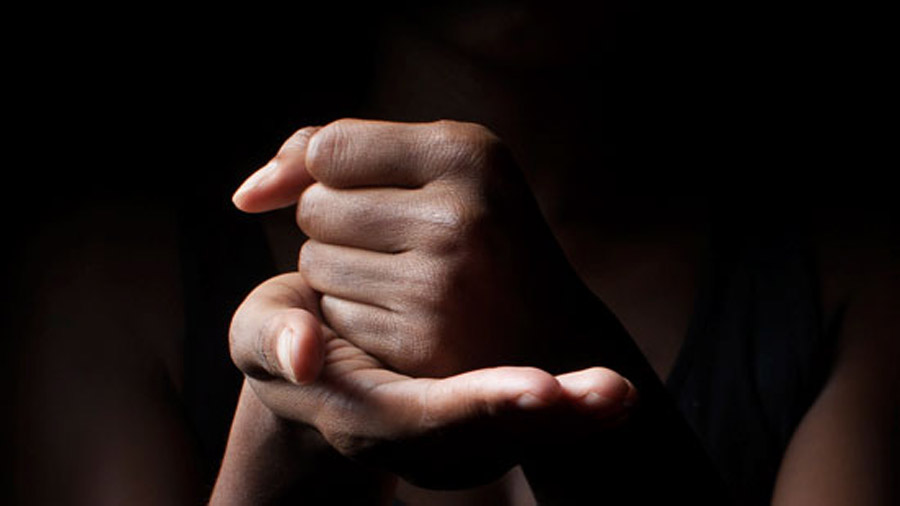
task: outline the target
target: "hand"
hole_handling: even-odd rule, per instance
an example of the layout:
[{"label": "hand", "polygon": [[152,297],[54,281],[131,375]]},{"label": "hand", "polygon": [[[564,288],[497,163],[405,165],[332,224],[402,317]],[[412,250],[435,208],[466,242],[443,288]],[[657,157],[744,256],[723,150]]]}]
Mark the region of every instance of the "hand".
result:
[{"label": "hand", "polygon": [[250,178],[235,196],[235,203],[244,211],[259,212],[293,204],[302,191],[297,213],[298,224],[310,238],[300,253],[299,268],[309,285],[323,294],[321,305],[324,320],[340,335],[392,368],[413,375],[442,376],[476,368],[508,364],[528,364],[559,371],[594,363],[603,328],[587,319],[615,322],[604,306],[589,293],[570,267],[543,220],[523,178],[499,139],[480,125],[445,121],[425,124],[408,124],[342,119],[320,129],[303,129],[287,141],[272,163]]},{"label": "hand", "polygon": [[501,475],[513,465],[524,448],[536,442],[561,440],[620,423],[636,394],[629,382],[611,370],[594,368],[555,377],[538,369],[523,367],[501,367],[478,370],[443,379],[414,379],[386,369],[378,360],[320,324],[316,293],[306,284],[302,276],[294,272],[268,280],[250,294],[233,317],[230,336],[232,357],[262,402],[284,421],[313,425],[341,454],[388,469],[419,485],[434,488],[457,488],[485,483]]}]

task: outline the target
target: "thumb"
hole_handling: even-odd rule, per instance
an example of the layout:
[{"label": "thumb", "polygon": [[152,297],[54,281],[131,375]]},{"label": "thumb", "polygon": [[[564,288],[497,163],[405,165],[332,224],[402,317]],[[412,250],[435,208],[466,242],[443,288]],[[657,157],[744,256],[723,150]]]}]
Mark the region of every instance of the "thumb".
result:
[{"label": "thumb", "polygon": [[232,359],[239,369],[249,376],[260,379],[281,378],[296,383],[307,383],[315,380],[322,368],[324,360],[324,346],[321,325],[318,317],[317,298],[298,273],[290,273],[270,279],[259,286],[245,299],[233,317],[229,334]]},{"label": "thumb", "polygon": [[250,213],[259,213],[290,206],[296,204],[302,192],[314,182],[306,167],[305,159],[309,140],[320,127],[306,127],[293,134],[281,147],[278,153],[270,162],[246,179],[232,197],[233,202],[240,210]]}]

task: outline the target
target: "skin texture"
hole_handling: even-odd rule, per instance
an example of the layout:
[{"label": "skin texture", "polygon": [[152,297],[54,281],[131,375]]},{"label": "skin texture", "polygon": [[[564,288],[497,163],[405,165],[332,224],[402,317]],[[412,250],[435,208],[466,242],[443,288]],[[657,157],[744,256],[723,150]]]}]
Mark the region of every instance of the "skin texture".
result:
[{"label": "skin texture", "polygon": [[[611,370],[596,368],[555,376],[536,368],[490,367],[439,381],[410,380],[383,368],[434,377],[500,364],[530,363],[557,370],[565,359],[558,354],[541,357],[542,333],[574,334],[564,328],[541,327],[546,318],[515,322],[510,315],[532,316],[565,311],[562,301],[586,294],[556,248],[535,248],[501,268],[487,244],[500,245],[500,251],[515,251],[519,248],[496,230],[525,229],[530,216],[536,230],[544,229],[549,247],[554,245],[520,178],[517,186],[495,189],[497,171],[512,171],[495,136],[480,126],[447,122],[429,125],[408,125],[347,120],[319,129],[302,129],[287,142],[273,162],[253,177],[234,197],[239,206],[247,210],[266,210],[293,202],[288,195],[303,193],[298,209],[298,222],[311,238],[300,253],[300,275],[277,284],[295,289],[302,283],[323,293],[320,303],[309,290],[299,306],[313,309],[328,325],[317,339],[305,321],[295,323],[302,344],[282,346],[281,350],[311,349],[320,338],[326,351],[324,375],[304,388],[287,388],[274,382],[250,382],[261,399],[286,418],[315,425],[343,455],[372,460],[418,483],[443,488],[483,483],[504,473],[518,458],[514,447],[548,429],[550,422],[577,427],[604,418],[618,421],[626,402],[634,403],[634,388]],[[267,338],[247,343],[244,328],[260,327],[244,314],[254,314],[251,296],[236,316],[232,328],[232,350],[239,367],[253,375],[260,356],[267,357],[263,369],[276,378],[315,378],[302,352],[274,365],[282,331],[267,330]],[[509,210],[485,205],[482,212],[459,213],[478,206],[484,190],[517,196],[515,201],[495,199],[504,205],[526,202],[524,220],[511,220]],[[529,264],[535,275],[528,286],[510,285]],[[538,265],[555,265],[562,276],[539,275]],[[330,402],[303,406],[297,399],[319,396]],[[366,403],[356,402],[366,396],[351,393],[360,389],[376,394]],[[479,445],[485,450],[474,464],[469,452]],[[423,458],[438,448],[445,448],[440,459]],[[496,309],[495,300],[509,303],[510,309]],[[518,297],[523,290],[535,293],[534,297]],[[376,146],[379,155],[362,157]],[[416,395],[428,399],[424,410]],[[265,323],[271,330],[286,324]],[[257,345],[268,351],[247,351]],[[388,188],[367,188],[380,183]],[[353,230],[369,231],[364,237]]]},{"label": "skin texture", "polygon": [[[417,375],[443,375],[491,365],[523,363],[554,369],[559,365],[546,363],[545,334],[573,335],[585,316],[572,312],[588,294],[559,250],[516,168],[497,137],[479,125],[450,122],[416,125],[347,120],[335,122],[316,132],[302,157],[298,155],[307,131],[302,129],[275,160],[278,172],[308,173],[319,183],[292,187],[293,196],[302,193],[297,209],[297,223],[309,238],[300,252],[299,269],[310,286],[322,294],[323,317],[342,336],[358,344],[395,369]],[[253,210],[253,199],[266,199],[259,187],[248,203],[240,193],[235,200]],[[566,320],[547,315],[571,316],[572,330],[559,325]]]},{"label": "skin texture", "polygon": [[[618,363],[638,371],[653,403],[644,420],[657,420],[651,413],[660,409],[671,417],[654,374],[609,312],[577,280],[563,258],[494,135],[480,126],[460,123],[404,124],[342,120],[313,132],[299,131],[271,164],[234,195],[238,207],[258,212],[285,204],[283,181],[300,182],[299,224],[311,237],[301,252],[299,275],[272,282],[283,290],[305,293],[293,307],[314,308],[315,301],[302,283],[322,292],[320,319],[336,331],[324,330],[325,368],[317,380],[299,388],[276,380],[312,376],[296,368],[309,359],[295,354],[275,367],[281,323],[260,323],[253,308],[260,296],[250,295],[232,324],[232,351],[237,365],[253,378],[251,384],[262,402],[286,419],[312,424],[344,455],[374,462],[420,485],[443,488],[484,483],[526,459],[521,448],[569,446],[617,424],[596,423],[598,416],[619,422],[622,406],[635,403],[634,388],[609,369],[592,368],[555,377],[538,369],[507,367],[482,369],[441,380],[409,380],[381,367],[439,378],[462,369],[524,361],[553,371],[598,362]],[[431,385],[425,397],[440,406],[422,417],[421,403],[411,402],[404,392],[423,391],[418,385]],[[304,330],[298,312],[295,335],[315,342],[317,333]],[[333,381],[360,378],[365,394],[352,386]],[[369,221],[359,228],[356,220],[337,216],[364,216]],[[343,411],[315,401],[316,397],[332,401]],[[346,357],[356,369],[344,369],[346,362],[328,357]],[[319,183],[303,188],[312,181],[295,173],[307,173]],[[281,349],[313,349],[305,343]],[[687,444],[684,455],[701,455]],[[367,405],[386,409],[366,414]],[[297,156],[304,141],[307,145],[305,156]],[[508,308],[487,306],[500,300]],[[523,420],[522,410],[537,409]]]},{"label": "skin texture", "polygon": [[[443,379],[415,379],[390,371],[367,353],[313,320],[300,307],[317,299],[299,274],[285,274],[260,286],[238,310],[232,330],[234,360],[250,377],[249,383],[260,399],[282,418],[314,426],[337,451],[360,461],[372,461],[410,479],[433,487],[456,488],[477,484],[499,476],[509,468],[516,445],[550,428],[552,423],[610,425],[617,423],[635,394],[629,384],[610,370],[595,368],[555,377],[532,367],[499,367],[478,370]],[[286,326],[292,328],[298,341],[296,352],[322,346],[325,360],[316,379],[301,385],[292,380],[309,358],[293,352],[288,365],[274,359],[282,332],[266,330]],[[475,446],[484,453],[477,463],[470,460]],[[596,395],[587,404],[580,401],[592,393]],[[435,453],[446,457],[441,459],[428,458]]]},{"label": "skin texture", "polygon": [[[459,148],[464,154],[468,149],[483,150],[497,140],[480,128],[462,124],[394,125],[347,120],[316,130],[312,138],[306,137],[307,153],[305,157],[276,157],[278,170],[270,173],[269,188],[265,183],[243,188],[234,196],[237,205],[247,210],[258,211],[286,204],[286,200],[266,196],[269,191],[274,197],[284,190],[275,188],[284,180],[300,181],[293,193],[302,194],[298,208],[298,222],[311,238],[301,252],[300,273],[293,285],[309,284],[322,292],[323,312],[319,317],[333,326],[341,326],[350,337],[347,341],[363,351],[370,347],[382,362],[376,368],[389,363],[391,368],[408,367],[420,374],[442,375],[459,367],[477,367],[483,359],[459,353],[465,360],[454,358],[457,349],[442,345],[455,339],[465,340],[472,333],[470,329],[453,334],[459,327],[442,324],[440,308],[471,303],[477,308],[477,299],[461,297],[453,300],[453,290],[434,290],[434,285],[423,286],[412,282],[392,284],[390,280],[403,279],[408,271],[415,271],[401,256],[422,249],[429,253],[425,265],[446,264],[444,269],[429,270],[429,275],[444,280],[464,277],[472,264],[456,263],[458,250],[479,251],[478,241],[491,236],[490,231],[513,231],[504,239],[514,241],[516,226],[490,226],[498,223],[471,217],[493,216],[479,196],[488,195],[491,191],[473,191],[466,185],[489,186],[490,178],[483,175],[492,168],[472,163],[474,175],[462,177],[451,170],[448,174],[429,165],[422,169],[426,176],[397,174],[405,167],[416,166],[413,161],[433,163],[433,157],[416,158],[415,148],[438,153],[437,160],[447,153],[426,142],[420,145],[420,138],[435,139],[430,129],[451,129],[459,142],[470,145]],[[797,501],[835,501],[842,496],[864,498],[865,504],[886,504],[892,499],[891,474],[883,472],[890,467],[893,443],[880,445],[876,442],[892,441],[896,401],[896,375],[877,364],[885,364],[884,356],[896,356],[895,328],[883,323],[891,320],[890,310],[892,297],[889,287],[897,280],[889,274],[889,262],[868,262],[874,267],[866,279],[881,280],[876,283],[838,281],[839,287],[856,286],[851,292],[861,294],[850,304],[837,366],[829,383],[800,426],[785,458],[785,464],[779,476],[773,504],[793,504]],[[581,472],[599,473],[610,476],[615,472],[600,463],[594,466],[545,466],[549,462],[573,462],[573,455],[584,454],[599,431],[579,432],[578,447],[557,440],[552,450],[539,450],[516,454],[514,458],[526,462],[526,473],[544,503],[568,503],[582,491],[574,483],[588,480]],[[634,444],[619,448],[606,442],[604,452],[617,456],[617,467],[632,470],[627,454],[649,455],[675,440],[685,442],[690,438],[677,430],[677,417],[663,407],[665,403],[648,382],[645,390],[643,377],[638,384],[644,393],[642,402],[647,410],[660,409],[664,415],[653,421],[642,415],[626,424],[629,433],[619,433],[617,439],[631,440]],[[467,226],[453,229],[453,233],[445,235],[434,231],[433,222],[416,218],[435,216],[436,210],[409,197],[410,193],[429,187],[428,177],[445,185],[437,185],[443,193],[426,200],[441,205],[442,199],[468,195],[472,198],[456,208],[455,224],[479,223],[488,233],[466,235]],[[633,349],[627,349],[620,344],[617,357],[615,345],[595,348],[598,357],[604,357],[634,378],[648,371],[649,367],[641,367]],[[372,445],[373,452],[342,444],[349,436],[329,437],[329,414],[316,418],[317,427],[345,454],[363,458],[387,467],[396,466]],[[682,485],[669,488],[676,497],[688,493],[686,488],[717,489],[701,470],[703,465],[697,465],[696,470],[668,483]],[[426,344],[426,349],[435,345],[437,351],[420,355],[404,353],[392,357],[392,350],[378,340],[377,335],[394,335],[393,339],[410,340],[405,346],[422,349],[418,341],[434,338],[435,342]],[[813,484],[839,469],[837,462],[855,462],[856,472],[862,473],[857,480],[833,480],[837,487],[827,493]],[[354,146],[365,145],[367,134],[381,139],[376,157],[366,157],[356,168],[340,157],[347,153],[359,153]],[[419,439],[411,425],[391,436],[400,447],[415,448]],[[849,445],[833,443],[823,446],[821,441],[841,439],[836,434],[851,430],[868,435]],[[398,410],[388,417],[390,426],[404,427],[401,414],[416,413],[415,409],[402,402],[393,406]],[[437,459],[446,467],[440,470],[443,477],[453,474],[453,465],[462,465],[464,459],[445,449],[446,460]],[[500,353],[510,357],[529,356],[516,347],[516,339],[501,339]],[[269,396],[265,387],[256,389],[264,403],[276,412],[290,401]],[[329,129],[352,133],[353,144],[335,149]],[[479,429],[452,434],[464,434],[459,440],[447,439],[458,445],[481,440]],[[446,400],[449,405],[465,404],[470,392],[463,387]],[[587,376],[556,377],[565,391],[582,382],[568,379]],[[493,382],[523,371],[495,368]],[[501,410],[491,412],[490,417],[501,426],[511,419]],[[343,161],[344,165],[322,161],[321,146],[315,142],[322,142],[328,155]],[[396,321],[423,324],[428,332],[402,332],[414,326],[404,326]],[[449,485],[432,481],[426,476],[408,476],[419,483],[431,486]],[[286,419],[306,421],[302,412],[281,412]],[[541,448],[541,438],[535,433],[526,438],[532,448]],[[617,491],[606,494],[611,501],[634,499],[634,492],[618,498]],[[529,420],[534,426],[553,427],[554,421],[546,422],[549,418]],[[389,152],[392,144],[401,146],[402,159],[392,158]],[[872,350],[891,351],[887,355],[865,358]],[[379,169],[387,187],[374,187]],[[491,262],[482,255],[473,254],[462,259]],[[333,179],[327,170],[333,167],[341,167],[340,176]],[[306,172],[319,183],[312,183],[308,176],[286,175],[292,171]],[[714,495],[700,498],[698,502],[721,503]],[[300,364],[309,359],[295,354],[291,364]],[[446,353],[450,356],[447,362],[434,362],[434,358]],[[825,289],[827,299],[833,298],[834,287],[827,285]],[[679,455],[689,455],[693,451],[688,443]],[[648,461],[638,457],[635,461],[646,470]],[[296,401],[299,390],[283,394]],[[468,154],[467,160],[494,159]],[[334,419],[352,417],[354,408]],[[869,369],[865,375],[857,368],[869,363]],[[496,332],[501,326],[492,327],[489,319],[484,326]],[[511,290],[505,296],[514,298],[521,293]],[[466,212],[467,205],[479,210],[475,214]],[[379,318],[383,324],[361,323]],[[499,269],[486,269],[478,272],[493,274]],[[465,420],[462,424],[477,427],[473,420]],[[858,430],[874,421],[868,432]],[[502,453],[503,445],[494,448],[493,454]],[[404,131],[407,138],[397,142],[396,138]],[[453,421],[453,416],[441,416],[440,420]],[[349,432],[358,436],[361,430],[357,427]],[[305,374],[293,366],[293,375]],[[607,335],[623,338],[608,329]],[[351,181],[352,177],[360,177],[358,185]],[[317,134],[327,138],[323,141],[316,141]],[[460,130],[469,132],[471,137],[459,134]],[[497,351],[487,347],[489,357]],[[371,240],[361,236],[373,232]],[[396,447],[385,453],[397,454]],[[667,465],[665,471],[672,474],[672,467]],[[306,387],[316,388],[317,380]],[[354,304],[345,304],[346,299],[353,299]],[[529,338],[520,334],[519,338],[527,342]],[[455,382],[468,375],[451,378]],[[287,144],[293,146],[300,144],[293,140]],[[845,406],[858,406],[848,412]],[[511,422],[507,429],[521,424]],[[325,338],[324,343],[333,342],[333,338]],[[339,243],[328,248],[329,241]],[[395,471],[404,472],[400,467],[393,467]],[[566,491],[557,496],[554,490]],[[418,128],[430,133],[414,132]],[[441,446],[428,446],[432,451]],[[482,476],[495,476],[497,471]],[[379,164],[386,157],[391,161]],[[277,376],[277,369],[268,372]],[[448,138],[446,133],[436,137]],[[474,374],[488,374],[483,370]],[[570,303],[577,298],[566,298]],[[457,420],[448,425],[459,425]],[[266,356],[272,353],[255,354]]]}]

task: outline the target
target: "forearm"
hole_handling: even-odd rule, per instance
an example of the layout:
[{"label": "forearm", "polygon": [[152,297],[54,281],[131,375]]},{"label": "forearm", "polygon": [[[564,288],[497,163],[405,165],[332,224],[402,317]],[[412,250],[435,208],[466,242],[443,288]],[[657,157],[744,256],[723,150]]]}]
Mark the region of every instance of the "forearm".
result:
[{"label": "forearm", "polygon": [[260,402],[251,388],[245,383],[235,416],[226,452],[210,502],[212,506],[299,504],[386,504],[392,494],[394,482],[390,476],[350,461],[333,450],[314,430],[290,425],[279,419]]},{"label": "forearm", "polygon": [[633,382],[640,394],[639,402],[624,425],[613,430],[599,430],[572,443],[563,445],[551,443],[532,450],[523,464],[523,468],[541,504],[588,504],[602,499],[604,504],[655,504],[661,497],[674,504],[730,504],[723,483],[698,439],[679,412],[664,386],[639,350],[612,314],[607,311],[599,312],[594,308],[588,313],[594,321],[584,326],[582,350],[592,350],[569,359],[558,366],[564,369],[575,369],[598,364],[618,371]]}]

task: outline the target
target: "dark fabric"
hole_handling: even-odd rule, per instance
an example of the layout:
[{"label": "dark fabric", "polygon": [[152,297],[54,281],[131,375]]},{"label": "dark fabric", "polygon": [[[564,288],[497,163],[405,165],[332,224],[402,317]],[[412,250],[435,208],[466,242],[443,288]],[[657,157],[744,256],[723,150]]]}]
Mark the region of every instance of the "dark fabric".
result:
[{"label": "dark fabric", "polygon": [[715,234],[711,242],[711,262],[702,282],[691,327],[667,385],[684,415],[702,440],[716,465],[742,504],[768,504],[781,458],[796,427],[822,387],[829,371],[834,344],[834,332],[824,329],[815,259],[800,226],[782,224],[775,228]]}]

